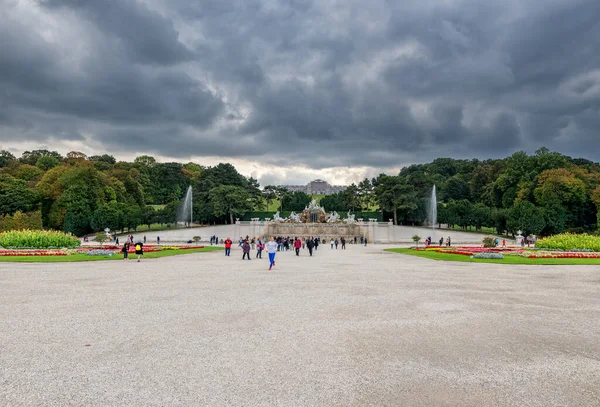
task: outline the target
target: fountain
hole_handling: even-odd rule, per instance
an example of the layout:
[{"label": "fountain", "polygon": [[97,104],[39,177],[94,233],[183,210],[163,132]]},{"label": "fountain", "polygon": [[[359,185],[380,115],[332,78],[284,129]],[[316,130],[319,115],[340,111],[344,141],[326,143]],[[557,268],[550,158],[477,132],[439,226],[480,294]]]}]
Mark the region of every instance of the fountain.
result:
[{"label": "fountain", "polygon": [[294,236],[305,237],[316,236],[324,238],[338,238],[343,236],[349,239],[361,236],[369,236],[368,232],[363,225],[357,224],[353,215],[348,215],[348,218],[344,219],[335,211],[329,214],[313,199],[300,215],[294,212],[287,218],[282,218],[279,211],[274,216],[272,220],[268,222],[265,232],[265,236]]},{"label": "fountain", "polygon": [[180,209],[177,219],[178,223],[185,223],[189,221],[189,225],[191,228],[193,217],[193,213],[192,186],[189,186],[185,195],[182,207]]},{"label": "fountain", "polygon": [[428,220],[432,228],[432,238],[434,238],[435,229],[437,222],[437,199],[436,186],[434,185],[432,189],[431,195],[428,206]]}]

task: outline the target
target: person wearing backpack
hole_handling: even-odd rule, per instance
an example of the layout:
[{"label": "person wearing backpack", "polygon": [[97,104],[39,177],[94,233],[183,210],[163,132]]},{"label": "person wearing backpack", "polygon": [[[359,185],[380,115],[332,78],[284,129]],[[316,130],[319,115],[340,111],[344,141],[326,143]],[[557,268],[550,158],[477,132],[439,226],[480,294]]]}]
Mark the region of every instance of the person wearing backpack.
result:
[{"label": "person wearing backpack", "polygon": [[143,243],[140,241],[138,241],[135,246],[135,253],[137,256],[137,261],[140,262],[141,257],[143,254]]}]

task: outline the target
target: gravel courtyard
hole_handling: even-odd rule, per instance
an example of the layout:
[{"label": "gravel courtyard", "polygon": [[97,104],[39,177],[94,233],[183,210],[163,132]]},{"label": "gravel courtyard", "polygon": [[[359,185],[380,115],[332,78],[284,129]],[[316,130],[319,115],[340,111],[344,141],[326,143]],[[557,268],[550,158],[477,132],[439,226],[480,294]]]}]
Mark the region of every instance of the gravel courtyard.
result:
[{"label": "gravel courtyard", "polygon": [[0,263],[0,406],[546,406],[600,406],[600,267],[508,266],[444,263],[383,252],[380,244],[366,247],[349,245],[345,252],[321,246],[312,259],[304,251],[298,259],[291,251],[277,255],[276,271],[267,272],[267,260],[242,261],[238,249],[227,259],[221,252],[196,254],[145,261],[47,264]]}]

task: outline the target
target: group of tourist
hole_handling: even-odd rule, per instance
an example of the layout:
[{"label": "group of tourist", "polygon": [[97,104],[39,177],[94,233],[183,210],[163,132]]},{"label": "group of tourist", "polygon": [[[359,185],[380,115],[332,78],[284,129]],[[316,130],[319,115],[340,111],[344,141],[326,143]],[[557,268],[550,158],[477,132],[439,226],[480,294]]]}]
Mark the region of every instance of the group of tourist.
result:
[{"label": "group of tourist", "polygon": [[[132,244],[133,246],[133,236],[128,236],[128,238],[121,249],[121,253],[122,253],[124,257],[123,256],[124,261],[129,259],[129,251]],[[142,243],[139,239],[138,241],[135,245],[135,253],[137,256],[137,260],[139,263],[143,254],[143,247],[144,243]]]},{"label": "group of tourist", "polygon": [[[446,247],[451,247],[452,241],[451,242],[451,237],[447,237],[444,241],[444,238],[442,237],[440,237],[439,244],[440,247],[444,245],[444,242]],[[426,246],[430,246],[432,243],[432,239],[433,238],[429,237],[425,239],[425,242]]]},{"label": "group of tourist", "polygon": [[[296,237],[272,237],[267,241],[262,237],[252,237],[246,236],[245,238],[241,237],[237,240],[238,245],[242,250],[242,260],[251,260],[251,252],[255,250],[256,252],[255,258],[262,258],[262,252],[267,251],[270,263],[269,270],[275,265],[275,256],[276,252],[294,250],[297,257],[300,256],[300,250],[308,249],[309,256],[313,257],[313,251],[317,251],[320,244],[327,244],[327,239],[319,237],[310,237],[306,238]],[[343,236],[338,239],[331,238],[330,242],[332,250],[337,249],[340,244],[342,251],[346,249],[347,240]],[[223,242],[225,249],[225,256],[230,257],[233,242],[229,236]],[[359,238],[355,237],[348,241],[352,244],[358,244]],[[360,240],[361,244],[367,245],[367,239],[361,235]],[[214,235],[211,239],[211,244],[219,241]]]}]

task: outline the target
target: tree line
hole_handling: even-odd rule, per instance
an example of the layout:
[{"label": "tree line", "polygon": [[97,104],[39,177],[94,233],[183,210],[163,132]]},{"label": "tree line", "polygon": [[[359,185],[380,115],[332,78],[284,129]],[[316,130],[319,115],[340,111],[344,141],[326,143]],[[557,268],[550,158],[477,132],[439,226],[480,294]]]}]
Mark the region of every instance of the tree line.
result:
[{"label": "tree line", "polygon": [[[188,187],[193,186],[193,221],[201,223],[232,223],[235,218],[252,211],[265,211],[273,202],[277,202],[281,211],[302,211],[313,197],[301,192],[292,192],[282,187],[269,185],[261,189],[257,180],[241,175],[231,164],[223,163],[213,166],[202,166],[195,163],[159,162],[151,156],[139,156],[132,162],[117,161],[112,155],[87,156],[79,152],[70,152],[64,157],[56,151],[42,150],[25,151],[19,159],[8,151],[0,150],[0,215],[7,226],[18,212],[17,224],[39,224],[38,220],[24,222],[25,215],[41,220],[43,227],[67,231],[79,236],[109,228],[113,230],[135,229],[139,225],[176,223],[181,202]],[[592,161],[570,157],[542,148],[532,155],[518,152],[504,159],[466,160],[439,158],[430,163],[407,166],[395,175],[383,174],[351,185],[344,191],[321,198],[320,203],[327,211],[354,212],[381,211],[384,219],[392,218],[395,224],[424,225],[427,221],[427,202],[434,184],[438,191],[438,223],[466,229],[494,228],[499,233],[555,234],[566,231],[589,232],[597,230],[600,199],[600,166]]]}]

